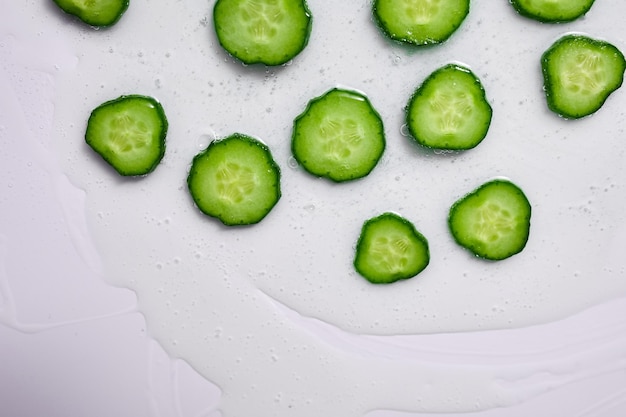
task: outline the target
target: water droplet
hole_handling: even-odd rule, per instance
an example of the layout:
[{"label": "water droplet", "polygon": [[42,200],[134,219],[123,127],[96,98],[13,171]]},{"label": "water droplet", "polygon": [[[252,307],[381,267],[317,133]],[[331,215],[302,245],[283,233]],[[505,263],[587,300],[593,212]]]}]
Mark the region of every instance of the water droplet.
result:
[{"label": "water droplet", "polygon": [[199,137],[197,143],[197,148],[202,150],[207,148],[210,142],[211,143],[215,138],[215,133],[213,132],[209,132],[211,133],[204,134],[200,136]]},{"label": "water droplet", "polygon": [[402,136],[408,137],[410,134],[407,124],[402,124],[402,125],[400,128],[400,132]]},{"label": "water droplet", "polygon": [[287,164],[291,169],[295,169],[298,167],[298,163],[296,159],[292,156],[288,158]]}]

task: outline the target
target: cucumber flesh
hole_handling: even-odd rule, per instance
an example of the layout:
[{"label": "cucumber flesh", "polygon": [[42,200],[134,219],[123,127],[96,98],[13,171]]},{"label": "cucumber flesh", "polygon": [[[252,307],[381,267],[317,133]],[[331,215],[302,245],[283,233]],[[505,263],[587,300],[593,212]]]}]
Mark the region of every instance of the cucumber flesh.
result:
[{"label": "cucumber flesh", "polygon": [[281,65],[291,60],[303,50],[307,44],[311,30],[312,20],[307,4],[304,0],[218,0],[215,4],[213,14],[215,30],[220,44],[229,54],[246,64],[264,64],[270,66]]},{"label": "cucumber flesh", "polygon": [[93,110],[89,118],[85,135],[85,142],[121,175],[126,176],[135,176],[144,175],[154,170],[161,160],[165,152],[165,142],[168,126],[167,119],[160,103],[151,97],[136,95],[126,95],[104,103]]},{"label": "cucumber flesh", "polygon": [[385,148],[385,137],[383,123],[380,116],[365,95],[358,92],[344,89],[335,88],[310,101],[303,113],[295,119],[292,137],[292,152],[295,159],[303,168],[314,176],[327,178],[337,183],[361,178],[369,174],[377,164],[381,157]]},{"label": "cucumber flesh", "polygon": [[486,137],[492,118],[492,109],[485,96],[485,92],[479,79],[467,68],[454,64],[449,64],[433,72],[417,89],[410,99],[406,112],[407,126],[412,137],[420,144],[429,148],[451,150],[466,150],[476,146]]},{"label": "cucumber flesh", "polygon": [[366,221],[363,226],[356,247],[354,266],[358,273],[371,282],[377,284],[386,284],[414,277],[426,268],[429,263],[430,257],[427,239],[419,232],[415,228],[413,224],[404,218],[394,213],[384,213]]},{"label": "cucumber flesh", "polygon": [[448,39],[459,27],[469,13],[470,0],[375,0],[373,4],[373,13],[376,22],[380,29],[391,39],[399,42],[416,45],[429,45],[441,43]]},{"label": "cucumber flesh", "polygon": [[486,183],[455,202],[449,212],[448,222],[451,233],[457,243],[481,258],[492,260],[501,260],[512,256],[522,251],[526,245],[529,235],[531,212],[531,206],[526,196],[518,186],[507,180],[496,179]]},{"label": "cucumber flesh", "polygon": [[595,0],[510,0],[511,4],[520,15],[542,22],[549,23],[561,23],[573,21],[581,17],[589,11]]},{"label": "cucumber flesh", "polygon": [[548,106],[551,110],[565,118],[575,119],[587,116],[599,110],[609,96],[622,85],[626,64],[623,53],[610,43],[577,34],[570,34],[562,37],[546,50],[542,56],[541,61],[544,83],[544,88]]},{"label": "cucumber flesh", "polygon": [[260,222],[272,209],[281,197],[280,170],[267,146],[256,139],[238,132],[225,138],[211,142],[205,150],[195,156],[187,180],[188,188],[196,205],[204,214],[218,219],[227,226],[254,224]]},{"label": "cucumber flesh", "polygon": [[114,25],[122,16],[129,6],[129,0],[54,0],[58,7],[66,13],[74,16],[89,25],[96,27],[106,27]]}]

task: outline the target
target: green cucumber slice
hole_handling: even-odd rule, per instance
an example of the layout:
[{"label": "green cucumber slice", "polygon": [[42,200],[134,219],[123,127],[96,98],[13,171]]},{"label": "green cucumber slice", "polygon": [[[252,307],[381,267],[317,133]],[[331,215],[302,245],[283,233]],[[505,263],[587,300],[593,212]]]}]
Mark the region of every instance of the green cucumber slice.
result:
[{"label": "green cucumber slice", "polygon": [[549,23],[561,23],[573,21],[581,17],[589,11],[595,0],[510,0],[511,4],[520,15],[542,22]]},{"label": "green cucumber slice", "polygon": [[74,16],[89,25],[96,27],[106,27],[114,25],[122,16],[129,6],[129,0],[54,0],[57,6],[66,13]]},{"label": "green cucumber slice", "polygon": [[416,90],[412,96],[406,109],[406,120],[409,133],[419,144],[434,149],[457,150],[466,150],[476,146],[486,137],[492,118],[492,109],[486,98],[484,90],[480,81],[468,68],[455,64],[449,64],[433,72]]},{"label": "green cucumber slice", "polygon": [[469,13],[470,0],[375,0],[373,4],[373,13],[378,27],[392,40],[415,45],[430,45],[444,42],[457,30]]},{"label": "green cucumber slice", "polygon": [[215,30],[220,44],[229,54],[246,64],[255,64],[259,63],[271,66],[281,65],[291,60],[307,46],[313,20],[305,0],[216,0],[213,13]]},{"label": "green cucumber slice", "polygon": [[622,52],[613,45],[605,41],[597,40],[584,35],[576,34],[569,34],[563,36],[550,46],[542,55],[541,62],[544,81],[544,89],[549,109],[565,118],[575,119],[587,116],[599,110],[609,96],[622,85],[626,65],[626,61]]},{"label": "green cucumber slice", "polygon": [[93,110],[88,121],[85,136],[86,143],[117,171],[122,176],[135,176],[144,175],[154,170],[161,160],[165,152],[165,142],[168,126],[168,122],[161,105],[155,98],[139,95],[126,95],[102,104]]},{"label": "green cucumber slice", "polygon": [[484,184],[454,203],[449,211],[448,224],[452,235],[457,243],[479,257],[490,260],[501,260],[512,256],[522,251],[526,244],[529,236],[531,212],[531,206],[526,196],[518,186],[507,180],[497,179]]},{"label": "green cucumber slice", "polygon": [[194,157],[187,180],[188,188],[196,205],[204,214],[218,219],[227,226],[252,224],[260,222],[271,210],[281,197],[280,170],[267,146],[256,139],[238,132],[225,138],[211,142],[206,149]]},{"label": "green cucumber slice", "polygon": [[430,260],[428,241],[421,233],[416,230],[413,224],[406,219],[394,213],[384,213],[366,221],[363,226],[356,247],[354,265],[356,271],[369,281],[376,284],[386,284],[414,277],[426,268]]},{"label": "green cucumber slice", "polygon": [[292,137],[292,153],[297,162],[307,171],[314,176],[327,178],[337,183],[361,178],[369,174],[379,161],[385,148],[385,136],[382,120],[367,97],[359,92],[338,88],[334,88],[322,95],[311,100],[304,111],[295,119]]}]

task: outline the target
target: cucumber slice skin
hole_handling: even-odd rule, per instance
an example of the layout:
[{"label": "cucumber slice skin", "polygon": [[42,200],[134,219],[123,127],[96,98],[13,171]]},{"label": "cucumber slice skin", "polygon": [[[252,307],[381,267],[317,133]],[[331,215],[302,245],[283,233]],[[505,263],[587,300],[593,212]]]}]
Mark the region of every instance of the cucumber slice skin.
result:
[{"label": "cucumber slice skin", "polygon": [[406,121],[409,132],[412,138],[421,145],[431,149],[454,150],[466,150],[476,147],[486,137],[491,123],[493,110],[487,99],[486,94],[481,82],[469,68],[456,64],[448,64],[434,71],[416,90],[411,97],[406,108]]},{"label": "cucumber slice skin", "polygon": [[333,88],[322,95],[310,100],[305,109],[294,121],[291,147],[293,156],[300,165],[313,176],[326,178],[335,182],[351,181],[367,176],[375,167],[382,156],[386,145],[384,126],[379,114],[365,95],[357,91],[340,88]]},{"label": "cucumber slice skin", "polygon": [[455,202],[451,207],[448,218],[449,229],[455,241],[461,246],[467,249],[479,258],[496,261],[508,258],[522,251],[526,245],[529,237],[531,213],[532,209],[528,199],[522,190],[516,185],[508,180],[496,179],[484,184]]},{"label": "cucumber slice skin", "polygon": [[159,164],[165,154],[168,123],[163,107],[157,100],[149,96],[137,95],[124,95],[100,105],[93,110],[88,120],[85,135],[85,142],[122,176],[141,176],[152,172]]},{"label": "cucumber slice skin", "polygon": [[593,6],[594,0],[510,0],[511,4],[518,13],[523,16],[543,23],[564,23],[573,21],[585,15]]},{"label": "cucumber slice skin", "polygon": [[112,26],[118,22],[129,7],[129,0],[53,0],[58,7],[66,13],[76,17],[85,23],[91,26],[100,28]]},{"label": "cucumber slice skin", "polygon": [[268,66],[277,66],[287,63],[303,51],[308,43],[312,27],[312,15],[305,0],[217,0],[213,9],[213,18],[216,35],[221,46],[232,56],[247,65],[260,64]]},{"label": "cucumber slice skin", "polygon": [[541,63],[544,82],[544,89],[548,106],[550,110],[567,119],[575,119],[591,115],[600,109],[608,97],[622,85],[626,66],[626,61],[622,52],[616,47],[608,42],[591,38],[585,35],[577,34],[569,34],[561,37],[555,42],[542,54]]},{"label": "cucumber slice skin", "polygon": [[444,0],[438,3],[431,0],[374,0],[372,8],[373,14],[376,24],[387,37],[397,42],[419,46],[439,44],[446,41],[461,25],[469,13],[470,7],[470,0]]},{"label": "cucumber slice skin", "polygon": [[238,226],[259,223],[273,208],[281,198],[280,170],[267,146],[255,138],[239,133],[235,133],[227,137],[211,142],[207,148],[194,157],[187,179],[188,188],[194,202],[200,211],[209,216],[217,219],[227,226]]},{"label": "cucumber slice skin", "polygon": [[419,274],[428,266],[430,259],[430,253],[427,239],[418,231],[410,221],[394,213],[387,212],[366,221],[363,225],[355,250],[354,266],[357,272],[373,284],[389,284],[397,281],[411,278]]}]

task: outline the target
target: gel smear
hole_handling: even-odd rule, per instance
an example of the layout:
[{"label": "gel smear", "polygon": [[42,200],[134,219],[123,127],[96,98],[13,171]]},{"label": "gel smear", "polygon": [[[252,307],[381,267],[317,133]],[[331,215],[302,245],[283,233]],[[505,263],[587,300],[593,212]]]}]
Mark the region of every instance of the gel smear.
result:
[{"label": "gel smear", "polygon": [[[50,32],[61,31],[67,36],[74,67],[56,75],[54,150],[67,177],[85,193],[86,218],[108,283],[135,291],[150,334],[173,356],[182,358],[221,389],[220,411],[227,417],[262,413],[275,416],[364,415],[396,415],[400,412],[461,414],[512,406],[580,381],[625,370],[626,341],[623,336],[626,283],[620,250],[626,241],[622,208],[626,200],[620,114],[626,96],[617,93],[595,117],[573,125],[552,116],[543,106],[536,57],[563,28],[545,26],[540,29],[510,13],[508,4],[477,4],[452,41],[416,54],[386,43],[375,30],[365,1],[345,1],[330,8],[310,0],[315,28],[307,49],[289,65],[273,69],[270,77],[264,68],[240,65],[222,51],[210,29],[207,5],[133,3],[122,24],[105,31],[91,31],[51,17],[46,7],[28,3],[14,5],[26,28],[41,24]],[[309,100],[337,84],[364,91],[382,114],[388,141],[380,166],[364,179],[339,186],[311,178],[293,163],[288,145],[293,121]],[[282,168],[283,197],[268,217],[253,227],[228,229],[198,213],[186,191],[185,180],[191,160],[208,136],[223,137],[238,131],[263,139]],[[417,85],[434,69],[451,60],[467,63],[480,77],[494,106],[494,119],[487,138],[472,152],[451,155],[431,153],[410,143],[401,133],[403,104]],[[151,175],[132,181],[122,180],[84,145],[83,135],[88,113],[102,101],[132,92],[150,95],[161,101],[170,122],[165,159]],[[525,190],[533,207],[530,240],[523,252],[501,263],[482,262],[456,246],[446,231],[446,214],[452,202],[494,175],[511,178]],[[431,243],[431,265],[415,279],[387,286],[372,286],[353,272],[351,260],[362,221],[389,209],[398,212],[415,223]],[[573,25],[619,39],[621,30],[615,5],[598,5],[590,18]],[[592,136],[603,140],[601,157]],[[401,60],[388,59],[392,47]]]}]

